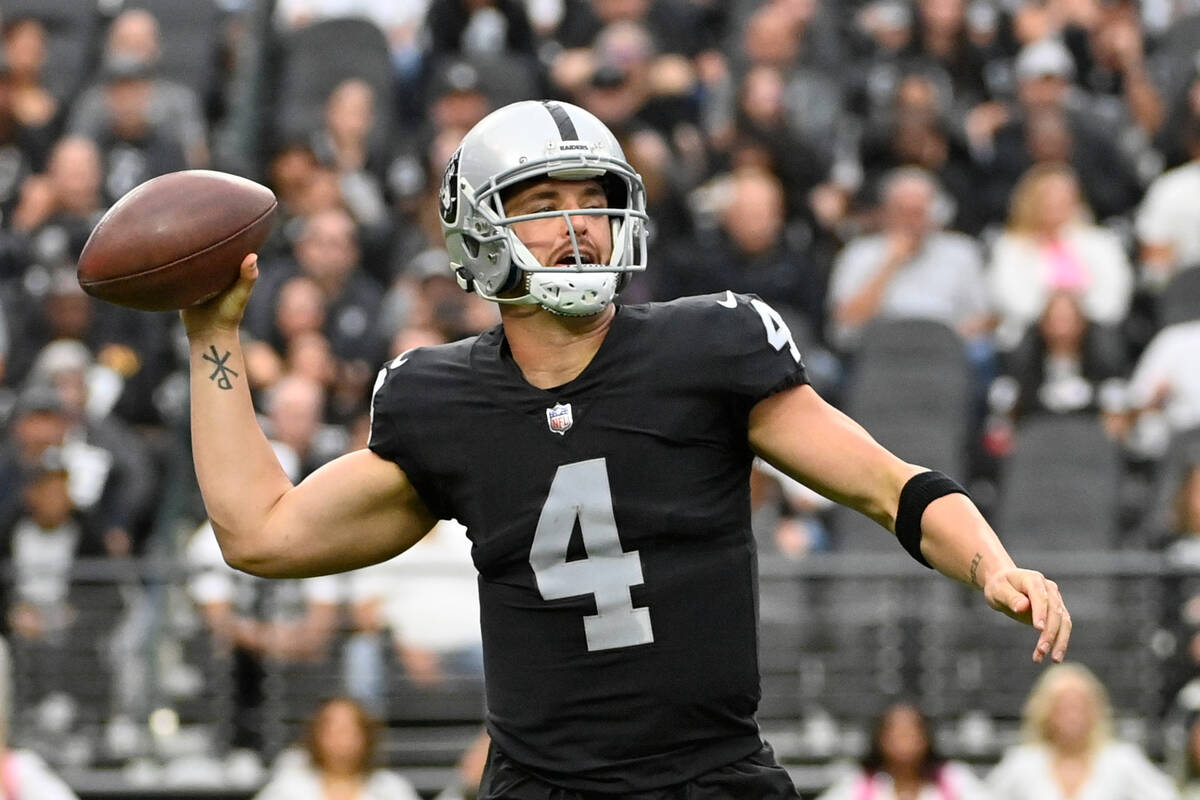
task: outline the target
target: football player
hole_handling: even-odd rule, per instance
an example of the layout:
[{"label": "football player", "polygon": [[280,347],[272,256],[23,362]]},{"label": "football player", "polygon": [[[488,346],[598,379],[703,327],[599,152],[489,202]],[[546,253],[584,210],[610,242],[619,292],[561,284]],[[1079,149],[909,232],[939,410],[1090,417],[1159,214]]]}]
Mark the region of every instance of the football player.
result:
[{"label": "football player", "polygon": [[755,551],[750,529],[749,473],[756,455],[817,490],[876,519],[921,563],[981,590],[990,606],[1037,628],[1033,660],[1064,658],[1072,624],[1056,585],[1038,572],[1017,568],[979,512],[951,478],[900,460],[809,387],[801,355],[781,317],[759,298],[729,292],[643,306],[614,302],[632,272],[646,268],[645,191],[611,132],[589,112],[566,103],[524,101],[493,112],[466,135],[444,174],[439,207],[452,270],[463,287],[499,304],[502,324],[468,340],[406,352],[384,367],[376,383],[369,446],[326,465],[296,487],[286,478],[255,421],[238,341],[238,320],[257,274],[254,256],[245,258],[240,283],[206,305],[182,312],[192,348],[193,455],[203,494],[226,559],[240,569],[266,576],[303,576],[352,569],[393,556],[409,547],[442,518],[466,525],[479,578],[489,732],[493,741],[480,798],[795,798],[796,790],[759,734]]}]

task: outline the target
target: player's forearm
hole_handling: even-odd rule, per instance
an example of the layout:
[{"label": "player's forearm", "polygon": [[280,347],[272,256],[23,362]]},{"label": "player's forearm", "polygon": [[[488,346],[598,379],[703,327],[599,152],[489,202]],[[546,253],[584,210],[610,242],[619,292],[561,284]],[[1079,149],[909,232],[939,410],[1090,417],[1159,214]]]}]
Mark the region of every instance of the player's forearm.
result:
[{"label": "player's forearm", "polygon": [[981,589],[991,574],[998,570],[1014,568],[1014,563],[995,533],[972,502],[963,494],[950,494],[933,501],[925,510],[922,520],[921,550],[927,561],[947,576]]},{"label": "player's forearm", "polygon": [[259,548],[271,509],[291,485],[259,425],[253,408],[237,331],[222,331],[194,334],[190,338],[191,380],[191,422],[193,457],[198,480],[206,507],[226,559],[236,565],[245,551]]}]

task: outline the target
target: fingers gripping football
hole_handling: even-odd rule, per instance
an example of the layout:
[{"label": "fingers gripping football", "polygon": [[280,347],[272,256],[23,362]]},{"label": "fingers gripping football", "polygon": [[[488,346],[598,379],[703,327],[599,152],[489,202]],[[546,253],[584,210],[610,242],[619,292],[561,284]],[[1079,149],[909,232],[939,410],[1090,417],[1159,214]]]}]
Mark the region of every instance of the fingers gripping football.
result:
[{"label": "fingers gripping football", "polygon": [[241,263],[239,276],[232,286],[206,303],[181,310],[181,315],[188,335],[193,336],[223,330],[236,330],[239,325],[247,303],[258,275],[257,256],[253,253],[246,256]]}]

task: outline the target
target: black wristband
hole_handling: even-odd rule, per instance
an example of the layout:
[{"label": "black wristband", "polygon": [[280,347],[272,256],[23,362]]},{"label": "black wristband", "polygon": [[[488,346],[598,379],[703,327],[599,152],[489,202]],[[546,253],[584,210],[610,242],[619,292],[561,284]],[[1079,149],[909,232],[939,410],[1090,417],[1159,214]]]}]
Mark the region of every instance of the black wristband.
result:
[{"label": "black wristband", "polygon": [[918,562],[928,568],[932,568],[921,552],[920,546],[922,535],[921,521],[926,507],[935,500],[949,494],[960,493],[969,496],[966,490],[954,480],[938,471],[927,471],[913,476],[905,484],[900,495],[895,525],[895,533],[901,545]]}]

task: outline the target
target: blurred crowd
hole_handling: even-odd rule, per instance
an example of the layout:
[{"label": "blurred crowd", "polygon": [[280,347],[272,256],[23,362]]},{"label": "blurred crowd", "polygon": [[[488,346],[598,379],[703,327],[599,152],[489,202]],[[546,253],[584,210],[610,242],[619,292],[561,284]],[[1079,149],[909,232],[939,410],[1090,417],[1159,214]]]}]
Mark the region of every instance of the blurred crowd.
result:
[{"label": "blurred crowd", "polygon": [[[192,167],[239,172],[271,186],[281,204],[245,323],[247,374],[263,425],[290,475],[299,480],[329,459],[365,444],[372,380],[383,361],[412,347],[452,341],[497,324],[496,309],[459,289],[448,266],[435,211],[441,171],[464,133],[490,110],[515,99],[553,97],[589,108],[615,132],[646,185],[652,226],[650,267],[622,295],[627,304],[730,289],[759,294],[790,324],[818,390],[841,403],[875,327],[894,320],[929,320],[952,332],[969,369],[971,406],[960,475],[986,510],[1004,493],[1004,466],[1029,419],[1070,416],[1096,426],[1118,455],[1123,477],[1118,535],[1095,548],[1162,552],[1177,573],[1163,627],[1173,643],[1172,693],[1200,673],[1200,525],[1200,28],[1200,1],[1178,0],[222,0],[38,3],[3,0],[0,18],[0,555],[8,565],[3,618],[20,672],[43,679],[37,695],[54,698],[52,665],[68,642],[94,638],[97,663],[118,663],[144,641],[140,579],[120,566],[147,555],[195,571],[188,597],[214,637],[245,656],[239,667],[246,708],[253,709],[254,655],[273,651],[304,662],[325,647],[344,607],[357,637],[346,649],[346,680],[367,708],[379,702],[381,635],[415,682],[436,682],[443,665],[477,672],[477,645],[455,625],[406,620],[386,578],[295,587],[286,621],[262,621],[263,599],[220,570],[191,471],[187,437],[186,345],[176,315],[138,312],[97,302],[79,290],[74,264],[96,220],[126,191],[156,175]],[[756,515],[764,556],[791,559],[839,546],[826,501],[764,468],[756,477]],[[85,558],[110,561],[112,602],[129,612],[117,619],[96,613],[105,603],[76,596],[75,565]],[[137,670],[119,670],[104,699],[114,709],[139,710]],[[456,582],[469,558],[450,529],[429,543]]]}]

